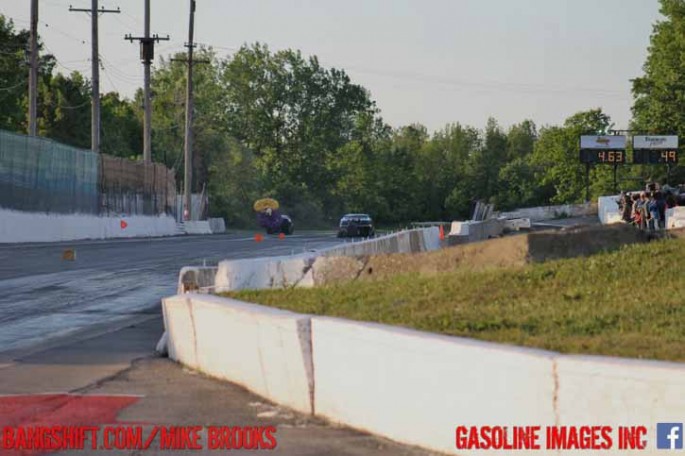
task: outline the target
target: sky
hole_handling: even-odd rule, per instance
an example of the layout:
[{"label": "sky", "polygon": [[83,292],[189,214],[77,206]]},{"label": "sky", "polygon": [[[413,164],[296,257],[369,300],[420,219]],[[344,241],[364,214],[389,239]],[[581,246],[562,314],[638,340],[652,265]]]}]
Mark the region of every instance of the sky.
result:
[{"label": "sky", "polygon": [[[318,57],[322,65],[344,69],[354,82],[368,88],[385,121],[395,127],[420,122],[432,132],[454,122],[482,128],[491,116],[505,128],[529,118],[539,126],[559,124],[578,111],[601,107],[613,120],[616,128],[627,128],[631,113],[631,79],[641,75],[654,22],[661,18],[656,0],[237,0],[196,0],[195,42],[213,47],[221,57],[233,54],[243,43],[264,42],[273,50],[292,48]],[[142,84],[143,72],[137,43],[123,40],[125,34],[143,35],[143,0],[100,0],[100,6],[110,9],[120,8],[121,13],[100,15],[101,92],[115,90],[130,98]],[[58,58],[58,70],[67,73],[77,69],[90,78],[90,17],[87,13],[69,12],[69,4],[76,8],[90,8],[89,0],[39,0],[39,32],[47,49]],[[183,50],[188,37],[189,0],[151,0],[151,32],[171,38],[156,45],[156,58]],[[13,19],[17,28],[29,28],[30,0],[0,0],[0,12]]]}]

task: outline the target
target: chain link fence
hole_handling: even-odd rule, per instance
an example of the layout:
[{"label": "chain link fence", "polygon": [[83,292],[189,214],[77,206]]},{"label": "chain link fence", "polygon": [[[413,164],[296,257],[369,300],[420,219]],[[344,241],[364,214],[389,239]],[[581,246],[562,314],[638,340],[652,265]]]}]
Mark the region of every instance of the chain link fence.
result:
[{"label": "chain link fence", "polygon": [[0,207],[30,212],[65,213],[77,213],[103,215],[142,215],[175,214],[176,185],[173,172],[160,164],[138,162],[63,145],[49,139],[16,134],[0,130]]}]

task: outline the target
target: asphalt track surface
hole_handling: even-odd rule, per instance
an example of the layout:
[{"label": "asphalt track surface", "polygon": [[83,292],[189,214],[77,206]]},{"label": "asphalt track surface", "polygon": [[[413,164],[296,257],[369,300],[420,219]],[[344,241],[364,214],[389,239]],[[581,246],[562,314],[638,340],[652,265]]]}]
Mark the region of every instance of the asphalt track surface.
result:
[{"label": "asphalt track surface", "polygon": [[[215,264],[222,259],[228,259],[284,255],[318,249],[339,243],[332,232],[306,232],[280,239],[267,235],[263,242],[255,242],[253,233],[244,232],[224,235],[190,236],[162,238],[30,244],[0,244],[0,356],[41,346],[56,340],[99,327],[110,329],[146,314],[159,314],[160,299],[175,293],[178,274],[181,267],[189,265]],[[62,260],[65,249],[75,249],[75,261]]]},{"label": "asphalt track surface", "polygon": [[[154,348],[163,330],[159,298],[174,293],[178,271],[183,265],[214,263],[221,259],[291,254],[339,243],[332,233],[306,233],[280,240],[272,236],[256,244],[251,233],[233,235],[26,245],[0,245],[0,411],[0,427],[9,426],[92,424],[122,425],[143,424],[148,435],[152,424],[166,426],[275,426],[278,446],[271,454],[286,456],[338,455],[343,456],[433,456],[429,451],[403,445],[337,425],[272,404],[237,385],[212,379],[156,355]],[[101,454],[116,455],[167,455],[171,451],[160,449],[158,436],[148,451],[132,449],[92,451],[82,450],[55,453],[61,455]],[[255,454],[249,450],[209,450],[205,447],[191,454]],[[76,261],[62,261],[62,252],[69,248],[76,249]],[[113,409],[102,410],[95,403],[119,404]],[[29,453],[36,456],[47,453],[38,451]]]}]

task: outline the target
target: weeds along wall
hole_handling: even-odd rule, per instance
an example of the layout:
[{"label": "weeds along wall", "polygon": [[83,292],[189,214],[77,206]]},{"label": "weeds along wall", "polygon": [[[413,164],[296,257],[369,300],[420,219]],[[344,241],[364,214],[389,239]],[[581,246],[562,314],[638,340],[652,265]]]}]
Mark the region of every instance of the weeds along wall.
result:
[{"label": "weeds along wall", "polygon": [[70,213],[105,215],[125,214],[146,215],[173,214],[175,210],[175,181],[173,173],[161,164],[147,164],[101,154],[69,146],[44,138],[26,136],[0,130],[0,207],[27,212]]}]

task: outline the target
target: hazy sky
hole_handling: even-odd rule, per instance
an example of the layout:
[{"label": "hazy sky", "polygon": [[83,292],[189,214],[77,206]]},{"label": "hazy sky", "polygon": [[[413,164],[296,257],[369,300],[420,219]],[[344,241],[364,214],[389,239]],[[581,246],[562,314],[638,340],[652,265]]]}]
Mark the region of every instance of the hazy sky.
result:
[{"label": "hazy sky", "polygon": [[[629,79],[640,76],[654,22],[660,17],[656,0],[252,0],[197,0],[195,41],[213,46],[220,55],[232,53],[244,42],[262,41],[273,50],[291,48],[317,55],[323,65],[344,68],[355,82],[368,88],[381,109],[384,120],[394,126],[419,122],[434,130],[454,121],[482,128],[490,115],[506,127],[529,117],[539,125],[556,124],[578,111],[602,106],[619,128],[627,128],[632,100]],[[109,8],[121,7],[121,14],[100,15],[100,52],[102,56],[101,91],[117,90],[129,97],[143,82],[138,46],[122,39],[125,34],[143,35],[143,0],[101,0],[99,5]],[[80,70],[90,77],[90,20],[88,14],[68,12],[69,7],[90,8],[89,0],[40,0],[39,31],[49,51],[58,57],[60,71]],[[187,39],[189,0],[152,0],[152,32],[171,36],[171,41],[158,44],[157,56],[181,50]],[[0,11],[14,20],[17,28],[29,28],[30,0],[0,0]]]}]

